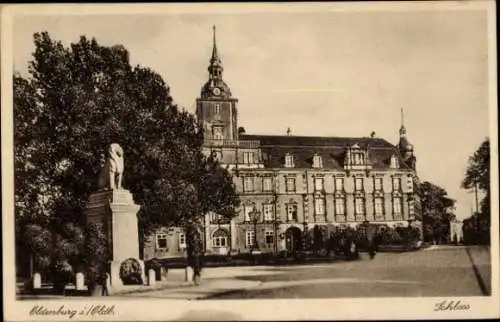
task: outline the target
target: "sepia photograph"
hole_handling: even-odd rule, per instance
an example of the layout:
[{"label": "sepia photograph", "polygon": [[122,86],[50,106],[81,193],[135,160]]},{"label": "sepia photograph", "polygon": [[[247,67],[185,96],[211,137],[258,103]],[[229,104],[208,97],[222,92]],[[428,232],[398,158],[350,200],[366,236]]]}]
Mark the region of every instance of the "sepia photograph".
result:
[{"label": "sepia photograph", "polygon": [[125,320],[211,320],[426,319],[500,317],[499,300],[497,95],[495,10],[493,1],[252,4],[2,5],[2,201],[5,321]]}]

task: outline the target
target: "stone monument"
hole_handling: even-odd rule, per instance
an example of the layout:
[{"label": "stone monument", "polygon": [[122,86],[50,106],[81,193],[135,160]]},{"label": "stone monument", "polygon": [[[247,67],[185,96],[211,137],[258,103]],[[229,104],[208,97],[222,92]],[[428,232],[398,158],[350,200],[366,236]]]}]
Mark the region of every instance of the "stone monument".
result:
[{"label": "stone monument", "polygon": [[122,179],[124,167],[124,160],[123,149],[116,143],[112,143],[109,148],[106,161],[101,171],[99,178],[97,191],[90,195],[86,210],[86,214],[87,224],[94,223],[100,223],[104,224],[110,249],[111,258],[110,273],[112,287],[118,287],[123,284],[120,275],[120,268],[123,261],[130,258],[136,259],[141,264],[143,281],[145,280],[144,267],[144,262],[139,259],[139,241],[137,213],[141,207],[133,201],[132,193],[122,188]]}]

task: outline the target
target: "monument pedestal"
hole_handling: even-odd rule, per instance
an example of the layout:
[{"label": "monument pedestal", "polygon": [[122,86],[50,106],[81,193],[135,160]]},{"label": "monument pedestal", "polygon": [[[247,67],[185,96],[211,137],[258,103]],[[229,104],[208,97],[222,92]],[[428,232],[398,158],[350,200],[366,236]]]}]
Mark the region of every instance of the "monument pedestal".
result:
[{"label": "monument pedestal", "polygon": [[104,224],[106,231],[111,257],[111,266],[110,270],[112,288],[123,284],[120,278],[120,268],[123,262],[130,258],[136,259],[141,265],[143,281],[145,281],[144,262],[139,259],[139,237],[137,213],[141,207],[133,201],[132,195],[128,190],[122,189],[116,189],[112,190],[104,190],[94,193],[90,196],[88,206],[86,212],[87,224],[96,223]]}]

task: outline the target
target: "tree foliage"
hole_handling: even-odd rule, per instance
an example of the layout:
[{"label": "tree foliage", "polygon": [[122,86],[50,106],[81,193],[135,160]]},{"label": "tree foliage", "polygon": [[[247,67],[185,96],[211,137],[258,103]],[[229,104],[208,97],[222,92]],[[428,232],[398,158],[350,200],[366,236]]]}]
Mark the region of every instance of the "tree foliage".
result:
[{"label": "tree foliage", "polygon": [[[174,104],[169,88],[160,75],[145,67],[130,65],[128,51],[122,46],[105,47],[84,36],[68,47],[52,39],[47,32],[34,34],[35,51],[29,66],[29,78],[14,74],[15,170],[16,230],[19,247],[39,254],[40,241],[48,238],[58,245],[46,251],[56,258],[81,255],[81,240],[74,240],[73,236],[83,236],[81,227],[86,223],[83,213],[88,197],[96,188],[98,174],[109,145],[116,142],[123,147],[125,156],[124,187],[132,192],[136,203],[141,204],[140,219],[142,230],[146,233],[158,225],[182,225],[199,220],[206,211],[215,211],[229,217],[233,216],[238,202],[230,174],[215,161],[204,157],[201,152],[203,133],[198,127],[194,116]],[[21,233],[28,225],[32,225],[29,238],[21,239]],[[72,235],[67,229],[79,229],[78,234]],[[63,248],[65,254],[54,254]]]},{"label": "tree foliage", "polygon": [[491,223],[490,200],[490,143],[487,137],[469,159],[469,163],[463,180],[461,186],[465,189],[478,189],[483,192],[484,196],[478,205],[479,213],[475,213],[469,218],[464,221],[464,237],[468,243],[476,243],[489,244],[490,240],[490,227]]},{"label": "tree foliage", "polygon": [[419,207],[422,215],[423,225],[424,240],[440,243],[446,242],[449,235],[450,221],[455,218],[454,209],[455,200],[448,197],[447,192],[443,188],[426,181],[418,185],[417,189],[417,193],[419,197]]}]

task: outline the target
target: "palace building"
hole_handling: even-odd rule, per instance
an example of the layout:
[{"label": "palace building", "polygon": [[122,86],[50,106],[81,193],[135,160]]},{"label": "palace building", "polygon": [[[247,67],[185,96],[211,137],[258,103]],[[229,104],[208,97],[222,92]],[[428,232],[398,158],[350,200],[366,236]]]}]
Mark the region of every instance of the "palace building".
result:
[{"label": "palace building", "polygon": [[[238,99],[233,96],[229,87],[223,79],[223,66],[217,48],[214,29],[213,49],[208,68],[209,78],[201,89],[200,97],[196,99],[196,116],[205,133],[204,154],[214,156],[231,171],[242,203],[234,219],[224,221],[215,213],[207,214],[205,221],[205,249],[207,254],[245,253],[257,249],[262,252],[294,251],[307,247],[304,242],[312,231],[319,232],[332,228],[355,227],[365,221],[392,226],[408,226],[415,217],[416,194],[414,188],[418,181],[414,151],[406,136],[406,130],[403,123],[399,131],[400,139],[397,145],[377,137],[320,137],[291,135],[290,131],[284,136],[247,134],[244,129],[238,127]],[[185,236],[180,229],[171,228],[157,233],[145,246],[145,259],[181,256],[185,247]]]}]

